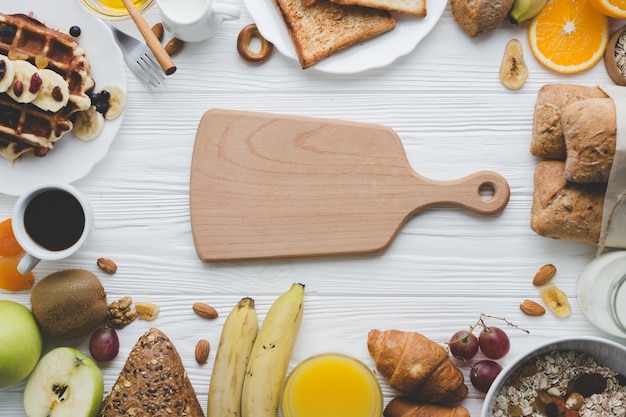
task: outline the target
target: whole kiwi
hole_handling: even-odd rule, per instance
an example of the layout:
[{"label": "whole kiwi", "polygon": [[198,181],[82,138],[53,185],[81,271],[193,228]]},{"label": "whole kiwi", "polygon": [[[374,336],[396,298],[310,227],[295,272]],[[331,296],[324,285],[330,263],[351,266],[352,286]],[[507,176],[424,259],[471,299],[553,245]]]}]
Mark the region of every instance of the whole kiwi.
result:
[{"label": "whole kiwi", "polygon": [[31,295],[31,309],[36,320],[43,332],[55,338],[62,339],[72,339],[86,335],[104,324],[107,316],[107,305],[106,293],[102,284],[95,274],[83,269],[66,269],[49,274],[33,287]]}]

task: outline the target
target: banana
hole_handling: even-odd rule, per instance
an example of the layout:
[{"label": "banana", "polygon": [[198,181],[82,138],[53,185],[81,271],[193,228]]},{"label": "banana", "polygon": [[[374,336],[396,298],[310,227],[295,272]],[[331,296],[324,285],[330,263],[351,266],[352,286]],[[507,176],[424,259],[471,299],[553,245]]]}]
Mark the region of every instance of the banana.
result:
[{"label": "banana", "polygon": [[[14,73],[14,79],[12,84],[6,91],[9,96],[14,100],[20,103],[29,103],[33,101],[38,94],[41,87],[41,77],[37,68],[26,60],[17,60],[13,61]],[[37,87],[36,83],[40,85]]]},{"label": "banana", "polygon": [[552,312],[556,316],[560,318],[564,318],[570,315],[571,307],[566,294],[553,284],[549,283],[542,287],[540,291],[541,298],[546,305]]},{"label": "banana", "polygon": [[112,120],[120,116],[123,112],[125,108],[126,100],[126,95],[124,91],[120,86],[114,85],[109,85],[100,90],[109,92],[109,105],[108,109],[104,114],[104,118],[107,120]]},{"label": "banana", "polygon": [[208,395],[208,402],[207,417],[241,417],[241,401],[244,379],[251,351],[258,332],[258,320],[253,299],[247,297],[240,300],[236,306],[230,312],[224,324],[220,339],[212,372]]},{"label": "banana", "polygon": [[546,4],[548,0],[515,0],[514,4],[510,10],[508,15],[508,19],[511,23],[518,24],[522,23],[532,18],[538,14]]},{"label": "banana", "polygon": [[246,372],[243,386],[241,406],[242,410],[241,417],[277,417],[281,391],[284,384],[289,363],[303,314],[303,302],[304,288],[303,284],[294,283],[288,291],[280,295],[271,306],[262,324],[253,346]]},{"label": "banana", "polygon": [[88,109],[78,113],[73,123],[73,130],[76,136],[83,140],[91,140],[100,135],[104,127],[104,118],[102,114],[98,112],[94,106],[92,106]]},{"label": "banana", "polygon": [[39,71],[42,81],[41,91],[31,103],[46,111],[56,112],[67,105],[70,93],[68,84],[62,76],[52,70],[46,69],[40,69]]},{"label": "banana", "polygon": [[500,80],[504,86],[512,90],[519,90],[524,84],[528,77],[528,68],[525,62],[523,52],[522,46],[519,40],[515,39],[511,39],[506,45],[499,73]]},{"label": "banana", "polygon": [[0,54],[0,92],[5,92],[12,85],[14,78],[14,74],[15,72],[13,62],[6,56]]}]

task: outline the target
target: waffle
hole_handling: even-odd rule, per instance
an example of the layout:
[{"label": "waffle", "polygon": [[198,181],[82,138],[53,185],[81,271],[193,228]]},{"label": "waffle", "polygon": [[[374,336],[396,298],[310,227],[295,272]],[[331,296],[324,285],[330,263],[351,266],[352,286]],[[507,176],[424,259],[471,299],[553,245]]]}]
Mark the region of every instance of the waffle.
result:
[{"label": "waffle", "polygon": [[6,93],[0,94],[0,154],[8,159],[15,159],[29,151],[38,156],[44,156],[53,148],[53,144],[72,128],[71,116],[76,112],[88,109],[91,105],[89,94],[96,84],[90,75],[90,65],[85,52],[74,38],[68,34],[52,29],[35,19],[22,14],[7,15],[0,13],[0,53],[12,59],[24,59],[39,67],[45,67],[59,74],[67,82],[69,89],[69,100],[66,106],[54,113],[40,109],[32,104],[17,103]]}]

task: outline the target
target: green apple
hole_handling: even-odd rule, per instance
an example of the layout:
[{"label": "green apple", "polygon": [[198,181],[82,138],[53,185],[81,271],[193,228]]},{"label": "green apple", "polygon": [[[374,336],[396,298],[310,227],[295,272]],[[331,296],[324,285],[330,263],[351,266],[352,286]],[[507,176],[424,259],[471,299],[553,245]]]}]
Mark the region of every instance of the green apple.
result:
[{"label": "green apple", "polygon": [[88,417],[94,417],[99,411],[103,398],[104,385],[103,376],[99,368],[93,360],[78,350],[70,347],[57,347],[43,356],[27,380],[24,392],[24,406],[27,417],[73,416]]},{"label": "green apple", "polygon": [[33,315],[29,309],[21,304],[6,300],[0,300],[0,389],[16,384],[30,374],[40,358],[42,350],[42,336]]}]

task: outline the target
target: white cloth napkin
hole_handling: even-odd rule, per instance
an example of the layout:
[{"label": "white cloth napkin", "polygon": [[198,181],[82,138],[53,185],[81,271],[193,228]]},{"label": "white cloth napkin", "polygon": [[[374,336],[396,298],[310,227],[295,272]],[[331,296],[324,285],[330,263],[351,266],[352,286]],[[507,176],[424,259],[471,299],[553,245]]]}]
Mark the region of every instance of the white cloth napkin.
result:
[{"label": "white cloth napkin", "polygon": [[601,85],[600,88],[613,99],[616,110],[617,135],[616,140],[616,149],[607,187],[603,209],[603,214],[599,253],[605,247],[626,248],[626,87],[620,87],[616,85]]}]

